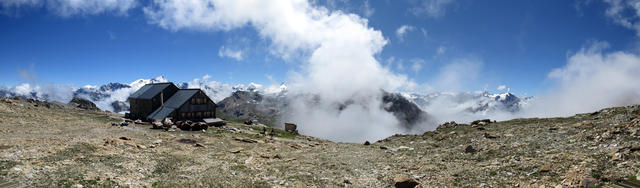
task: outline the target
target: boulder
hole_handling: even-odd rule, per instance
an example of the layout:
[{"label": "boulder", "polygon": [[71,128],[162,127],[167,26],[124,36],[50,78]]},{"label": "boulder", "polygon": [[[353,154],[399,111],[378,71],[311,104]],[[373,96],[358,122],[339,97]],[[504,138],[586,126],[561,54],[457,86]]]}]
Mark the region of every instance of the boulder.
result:
[{"label": "boulder", "polygon": [[138,119],[134,121],[134,124],[143,124],[142,120]]},{"label": "boulder", "polygon": [[191,128],[192,131],[206,130],[208,127],[208,125],[206,123],[202,122],[196,122],[198,123],[194,123]]},{"label": "boulder", "polygon": [[163,128],[163,124],[159,121],[156,121],[152,122],[152,128],[155,129],[161,129]]},{"label": "boulder", "polygon": [[164,118],[164,120],[162,122],[163,125],[167,127],[169,127],[174,124],[173,123],[169,118]]},{"label": "boulder", "polygon": [[465,153],[475,153],[477,150],[470,145],[465,148]]},{"label": "boulder", "polygon": [[394,179],[394,187],[399,188],[413,188],[420,184],[414,179],[405,177],[397,177],[395,178]]},{"label": "boulder", "polygon": [[130,125],[126,122],[122,122],[121,121],[120,126],[127,126]]},{"label": "boulder", "polygon": [[365,141],[364,144],[366,146],[370,145],[370,142],[369,141]]}]

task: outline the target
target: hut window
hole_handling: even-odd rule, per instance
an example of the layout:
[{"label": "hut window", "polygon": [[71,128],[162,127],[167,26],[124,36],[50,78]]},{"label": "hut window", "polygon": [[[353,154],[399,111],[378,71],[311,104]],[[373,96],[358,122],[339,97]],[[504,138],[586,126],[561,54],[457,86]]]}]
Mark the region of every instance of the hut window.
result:
[{"label": "hut window", "polygon": [[194,98],[191,99],[191,104],[196,104],[196,99]]},{"label": "hut window", "polygon": [[202,116],[202,112],[197,112],[196,114],[196,118],[201,118]]},{"label": "hut window", "polygon": [[204,117],[210,117],[210,116],[209,112],[204,112]]},{"label": "hut window", "polygon": [[181,113],[181,117],[184,118],[185,118],[186,114],[185,113]]}]

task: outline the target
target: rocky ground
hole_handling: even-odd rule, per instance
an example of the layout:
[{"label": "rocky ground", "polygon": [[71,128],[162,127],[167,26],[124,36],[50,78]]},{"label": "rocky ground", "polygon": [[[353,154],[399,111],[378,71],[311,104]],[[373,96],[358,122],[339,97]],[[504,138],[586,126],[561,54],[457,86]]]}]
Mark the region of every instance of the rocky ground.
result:
[{"label": "rocky ground", "polygon": [[261,134],[263,127],[259,125],[248,126],[232,122],[222,128],[210,128],[205,131],[165,131],[151,128],[149,124],[134,124],[124,127],[110,125],[123,121],[119,115],[105,112],[63,108],[52,108],[37,102],[2,98],[0,102],[0,187],[275,187],[391,187],[400,182],[409,184],[414,182],[424,187],[620,187],[640,185],[637,179],[640,174],[640,106],[617,107],[566,118],[532,119],[521,119],[492,123],[479,123],[472,125],[449,123],[440,126],[437,130],[420,135],[397,135],[371,144],[339,143],[277,131],[274,137]]}]

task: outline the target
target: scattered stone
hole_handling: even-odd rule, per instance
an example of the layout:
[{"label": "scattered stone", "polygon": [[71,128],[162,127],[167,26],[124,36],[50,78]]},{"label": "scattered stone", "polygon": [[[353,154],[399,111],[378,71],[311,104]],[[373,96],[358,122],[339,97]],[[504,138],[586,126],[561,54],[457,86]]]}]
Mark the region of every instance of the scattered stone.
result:
[{"label": "scattered stone", "polygon": [[455,121],[450,121],[452,122],[446,122],[443,124],[438,126],[436,129],[437,130],[448,128],[454,127],[458,125]]},{"label": "scattered stone", "polygon": [[465,153],[475,153],[477,150],[470,145],[465,148]]},{"label": "scattered stone", "polygon": [[183,139],[179,139],[178,142],[183,143],[189,144],[193,144],[197,143],[197,141],[192,139],[182,138]]},{"label": "scattered stone", "polygon": [[352,182],[348,179],[344,179],[343,182],[345,184],[352,184]]},{"label": "scattered stone", "polygon": [[123,126],[127,126],[130,125],[126,122],[122,122],[121,121],[120,126],[125,127]]},{"label": "scattered stone", "polygon": [[118,126],[118,123],[112,122],[111,121],[111,126]]},{"label": "scattered stone", "polygon": [[636,145],[638,146],[632,146],[630,149],[631,152],[640,151],[640,145]]},{"label": "scattered stone", "polygon": [[484,137],[488,139],[494,139],[499,138],[497,136],[491,135],[487,133],[484,133]]},{"label": "scattered stone", "polygon": [[370,145],[370,142],[369,141],[365,141],[364,144],[366,146]]},{"label": "scattered stone", "polygon": [[195,143],[195,145],[193,146],[198,147],[206,147],[206,146],[200,143]]},{"label": "scattered stone", "polygon": [[137,145],[138,148],[142,149],[146,149],[147,147],[143,145]]},{"label": "scattered stone", "polygon": [[397,177],[395,178],[394,179],[394,187],[399,188],[413,188],[420,184],[414,179],[405,177]]},{"label": "scattered stone", "polygon": [[247,138],[242,138],[237,137],[233,138],[237,141],[239,141],[249,143],[258,143],[258,141],[256,140],[251,139]]},{"label": "scattered stone", "polygon": [[83,185],[79,184],[74,184],[76,185],[72,185],[71,188],[83,188]]},{"label": "scattered stone", "polygon": [[481,120],[477,120],[470,123],[472,124],[470,124],[472,127],[479,126],[487,125],[491,123],[492,123],[490,119],[483,119]]},{"label": "scattered stone", "polygon": [[621,153],[617,152],[616,152],[612,154],[611,160],[614,161],[619,161],[623,160],[623,155]]},{"label": "scattered stone", "polygon": [[596,180],[590,177],[587,177],[583,178],[580,182],[580,187],[589,187],[587,188],[595,187],[596,185]]},{"label": "scattered stone", "polygon": [[415,149],[410,147],[404,146],[400,146],[397,148],[393,149],[393,151],[399,151],[406,150],[411,151]]},{"label": "scattered stone", "polygon": [[124,137],[120,137],[119,139],[124,140],[132,140],[130,138],[123,136]]},{"label": "scattered stone", "polygon": [[384,146],[380,146],[379,148],[383,150],[387,150],[388,148]]},{"label": "scattered stone", "polygon": [[232,148],[230,151],[230,153],[239,153],[245,149],[241,147],[235,147],[237,148]]},{"label": "scattered stone", "polygon": [[548,164],[549,165],[545,165],[539,168],[538,171],[539,172],[550,172],[552,168],[552,165]]},{"label": "scattered stone", "polygon": [[143,124],[142,120],[138,119],[134,121],[134,124]]}]

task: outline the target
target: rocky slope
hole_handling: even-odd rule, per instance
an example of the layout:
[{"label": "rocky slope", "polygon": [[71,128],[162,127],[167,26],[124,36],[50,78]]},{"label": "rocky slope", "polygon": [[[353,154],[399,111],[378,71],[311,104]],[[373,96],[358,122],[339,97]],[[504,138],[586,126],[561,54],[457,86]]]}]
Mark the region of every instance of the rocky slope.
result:
[{"label": "rocky slope", "polygon": [[637,186],[640,173],[640,106],[632,106],[611,108],[588,114],[580,114],[571,117],[540,119],[518,119],[487,124],[481,123],[473,125],[449,123],[441,125],[437,130],[418,135],[397,135],[370,144],[340,143],[278,131],[272,136],[262,134],[262,125],[247,126],[230,122],[227,127],[209,129],[205,132],[178,131],[172,132],[150,129],[151,125],[135,124],[124,127],[110,125],[122,121],[118,114],[74,109],[55,108],[42,102],[1,98],[0,103],[0,187],[55,187],[59,186],[110,187],[189,187],[388,187],[401,183],[417,183],[422,187],[520,187]]}]

